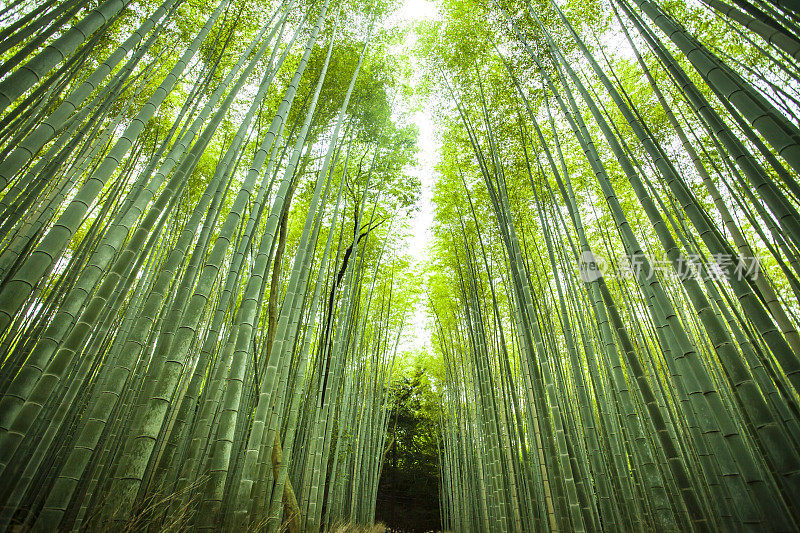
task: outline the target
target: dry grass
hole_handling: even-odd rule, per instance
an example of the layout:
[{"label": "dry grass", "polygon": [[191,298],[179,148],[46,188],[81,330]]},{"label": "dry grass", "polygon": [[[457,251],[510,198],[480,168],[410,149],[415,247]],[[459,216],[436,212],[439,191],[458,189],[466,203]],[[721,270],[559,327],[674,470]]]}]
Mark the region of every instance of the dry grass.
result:
[{"label": "dry grass", "polygon": [[102,504],[97,506],[98,510],[94,514],[87,517],[80,530],[101,533],[138,533],[150,531],[154,528],[160,532],[177,532],[184,531],[188,528],[196,506],[202,493],[201,490],[207,478],[203,475],[180,492],[159,492],[152,495],[140,505],[139,510],[125,521],[116,521],[117,511],[108,516],[101,515]]},{"label": "dry grass", "polygon": [[[117,520],[117,512],[106,515],[102,515],[103,499],[97,506],[97,512],[85,517],[78,530],[94,533],[151,533],[155,531],[162,533],[182,533],[191,529],[193,519],[202,491],[206,476],[202,476],[182,491],[176,493],[162,492],[153,494],[140,504],[138,510],[126,520]],[[385,533],[387,527],[381,523],[370,525],[348,522],[336,524],[325,533]],[[258,532],[266,530],[270,520],[268,516],[258,523],[251,526],[248,531]],[[280,529],[281,533],[289,531],[289,519],[283,516],[283,523]],[[22,526],[13,526],[8,530],[17,533],[29,531]]]},{"label": "dry grass", "polygon": [[377,523],[373,525],[369,525],[349,523],[335,524],[327,533],[383,533],[386,531],[386,527],[381,523]]}]

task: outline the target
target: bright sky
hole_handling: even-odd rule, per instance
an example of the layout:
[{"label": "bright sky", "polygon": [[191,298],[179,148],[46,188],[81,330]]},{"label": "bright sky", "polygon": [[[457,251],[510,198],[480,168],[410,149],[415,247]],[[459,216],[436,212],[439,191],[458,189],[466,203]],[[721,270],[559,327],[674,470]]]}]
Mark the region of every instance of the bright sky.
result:
[{"label": "bright sky", "polygon": [[[421,183],[421,196],[418,209],[410,222],[411,234],[407,240],[408,252],[414,260],[416,268],[420,270],[428,257],[428,247],[432,239],[433,210],[432,199],[434,179],[434,168],[438,155],[438,139],[435,134],[430,104],[424,101],[422,109],[413,114],[413,121],[419,129],[419,152],[417,165],[409,170],[409,174],[418,178]],[[423,292],[411,318],[405,329],[406,333],[399,347],[399,353],[420,349],[429,344],[430,333],[427,329],[426,291],[423,287]],[[402,26],[438,17],[438,11],[434,2],[423,0],[405,0],[399,10],[389,19],[388,24]],[[412,29],[406,37],[403,47],[407,49],[413,47],[416,41],[416,36]],[[417,66],[410,81],[413,86],[420,81],[422,74],[421,66]]]},{"label": "bright sky", "polygon": [[[419,150],[417,166],[407,170],[409,174],[418,178],[421,183],[421,197],[418,203],[418,207],[409,223],[411,231],[406,243],[406,250],[413,260],[413,266],[421,275],[424,266],[429,257],[429,247],[432,242],[432,230],[434,215],[432,198],[435,179],[434,167],[438,160],[439,140],[436,134],[433,118],[434,110],[432,102],[423,100],[421,109],[415,112],[411,118],[419,130],[418,146]],[[403,337],[398,348],[398,356],[430,347],[431,333],[427,308],[427,287],[423,278],[422,292],[412,315],[405,326]],[[407,28],[415,23],[440,18],[435,1],[423,0],[403,0],[401,7],[385,21],[385,26]],[[410,53],[418,38],[412,27],[408,32],[403,43],[396,47],[396,53],[408,53],[414,71],[410,82],[413,88],[421,81],[424,66]],[[611,31],[601,36],[604,46],[614,54],[634,58],[633,51],[619,31]]]}]

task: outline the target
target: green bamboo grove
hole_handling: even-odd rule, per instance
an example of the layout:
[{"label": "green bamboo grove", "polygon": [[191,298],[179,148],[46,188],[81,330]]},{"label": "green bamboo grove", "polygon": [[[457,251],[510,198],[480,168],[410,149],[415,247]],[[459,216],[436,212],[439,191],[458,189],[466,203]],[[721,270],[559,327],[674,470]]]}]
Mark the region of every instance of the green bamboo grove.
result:
[{"label": "green bamboo grove", "polygon": [[396,246],[396,230],[416,194],[413,180],[391,192],[413,154],[414,131],[392,119],[391,100],[401,89],[383,38],[372,33],[385,7],[287,2],[260,5],[222,0],[214,5],[170,0],[157,4],[113,0],[99,5],[16,3],[5,8],[2,143],[2,408],[2,529],[54,530],[157,529],[316,531],[350,519],[372,522],[386,428],[389,379],[404,318],[405,261]]},{"label": "green bamboo grove", "polygon": [[[672,531],[717,530],[794,531],[800,526],[800,450],[798,438],[797,239],[798,114],[797,67],[799,6],[789,2],[705,2],[699,5],[633,0],[617,0],[586,5],[552,2],[488,2],[467,10],[460,1],[445,5],[444,21],[425,35],[431,73],[447,103],[437,189],[438,241],[430,305],[435,321],[434,344],[443,361],[441,429],[442,511],[445,526],[454,530]],[[466,43],[458,57],[441,53],[455,42]],[[488,33],[485,20],[500,30]]]},{"label": "green bamboo grove", "polygon": [[[438,461],[439,528],[455,531],[794,531],[800,526],[800,9],[798,0],[437,0],[435,19],[399,24],[395,13],[414,2],[342,0],[9,0],[0,6],[0,531],[326,531],[376,523],[376,507],[403,400],[397,392],[415,336],[417,376],[426,375],[425,404]],[[432,183],[434,223],[426,256],[408,248],[423,187],[420,177]],[[423,106],[436,128],[436,168],[414,173],[419,145],[413,112]]]}]

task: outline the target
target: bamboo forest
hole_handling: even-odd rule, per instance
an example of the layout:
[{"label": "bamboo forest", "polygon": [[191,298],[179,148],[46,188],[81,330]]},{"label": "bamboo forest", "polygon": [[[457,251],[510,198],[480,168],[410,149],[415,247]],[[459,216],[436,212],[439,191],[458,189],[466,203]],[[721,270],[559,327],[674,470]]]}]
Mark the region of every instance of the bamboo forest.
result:
[{"label": "bamboo forest", "polygon": [[800,532],[800,0],[0,0],[0,532],[301,532]]}]

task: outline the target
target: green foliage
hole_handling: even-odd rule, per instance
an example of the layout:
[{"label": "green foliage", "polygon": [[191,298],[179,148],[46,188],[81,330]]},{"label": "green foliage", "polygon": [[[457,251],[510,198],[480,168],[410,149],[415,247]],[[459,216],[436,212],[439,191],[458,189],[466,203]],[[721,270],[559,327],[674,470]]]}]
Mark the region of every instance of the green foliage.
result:
[{"label": "green foliage", "polygon": [[377,503],[376,518],[383,520],[394,528],[409,531],[421,531],[436,530],[441,527],[439,519],[439,449],[440,443],[438,435],[439,398],[433,390],[428,367],[431,361],[427,361],[421,353],[413,362],[406,361],[401,375],[392,382],[389,391],[391,402],[390,406],[387,447],[383,462]]}]

